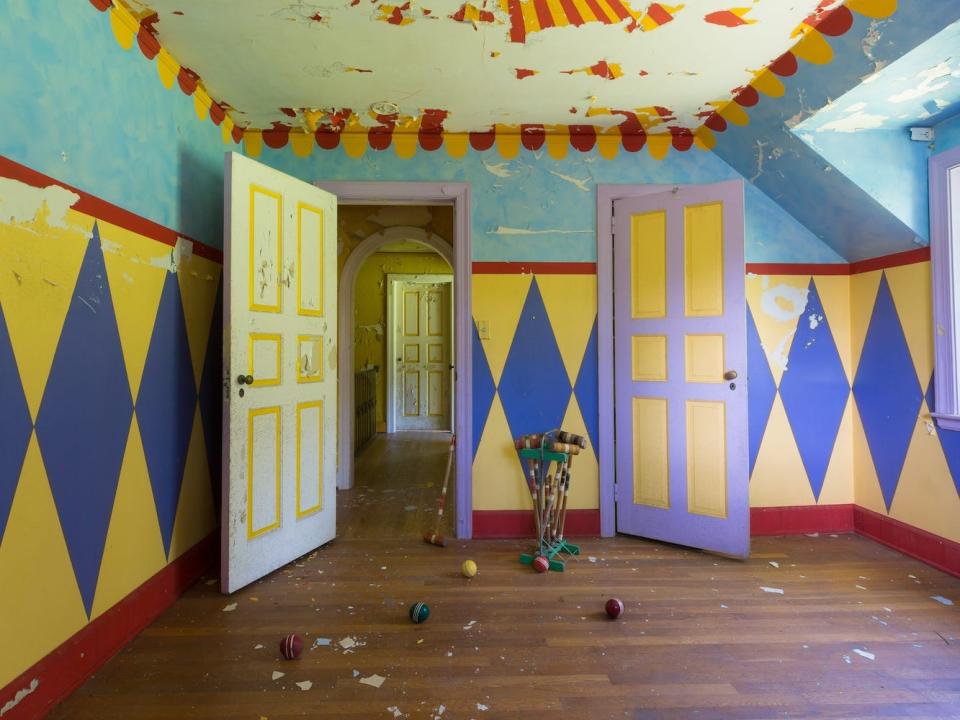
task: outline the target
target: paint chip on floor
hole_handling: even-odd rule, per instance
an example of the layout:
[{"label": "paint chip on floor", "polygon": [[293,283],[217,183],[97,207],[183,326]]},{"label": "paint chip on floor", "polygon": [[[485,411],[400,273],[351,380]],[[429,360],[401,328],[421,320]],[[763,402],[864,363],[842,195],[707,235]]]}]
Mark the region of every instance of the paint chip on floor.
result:
[{"label": "paint chip on floor", "polygon": [[770,587],[762,586],[760,588],[763,592],[784,595],[784,590],[780,588],[776,588]]},{"label": "paint chip on floor", "polygon": [[386,678],[377,674],[370,675],[372,676],[364,677],[360,678],[359,683],[368,685],[376,688],[380,688],[383,684]]},{"label": "paint chip on floor", "polygon": [[256,650],[263,649],[264,647],[264,645],[262,644],[258,644],[254,646],[255,651]]},{"label": "paint chip on floor", "polygon": [[323,646],[330,646],[332,642],[330,638],[321,638],[319,637],[314,640],[311,650]]},{"label": "paint chip on floor", "polygon": [[388,712],[392,713],[394,718],[400,718],[405,716],[400,709],[396,706],[391,706],[387,708]]},{"label": "paint chip on floor", "polygon": [[875,654],[858,648],[854,648],[853,652],[866,659],[871,661],[875,660]]},{"label": "paint chip on floor", "polygon": [[931,596],[931,600],[932,599],[941,604],[946,606],[950,606],[955,605],[953,601],[943,596],[938,595],[936,596]]},{"label": "paint chip on floor", "polygon": [[312,687],[312,682],[308,680],[295,683],[302,691],[309,691]]},{"label": "paint chip on floor", "polygon": [[272,673],[271,678],[274,682],[275,681],[285,676],[285,673],[278,671],[274,670]]},{"label": "paint chip on floor", "polygon": [[475,625],[477,621],[475,620],[471,620],[467,625],[463,626],[464,631],[465,630],[471,630],[474,625]]},{"label": "paint chip on floor", "polygon": [[588,561],[592,563],[596,563],[597,561],[597,557],[593,556],[588,556]]},{"label": "paint chip on floor", "polygon": [[769,565],[770,565],[775,568],[779,569],[780,566],[778,562],[776,561],[769,561]]},{"label": "paint chip on floor", "polygon": [[489,709],[487,705],[478,702],[476,706],[478,711],[486,711]]},{"label": "paint chip on floor", "polygon": [[239,605],[235,602],[227,605],[221,610],[224,612],[230,612],[234,611],[237,607]]}]

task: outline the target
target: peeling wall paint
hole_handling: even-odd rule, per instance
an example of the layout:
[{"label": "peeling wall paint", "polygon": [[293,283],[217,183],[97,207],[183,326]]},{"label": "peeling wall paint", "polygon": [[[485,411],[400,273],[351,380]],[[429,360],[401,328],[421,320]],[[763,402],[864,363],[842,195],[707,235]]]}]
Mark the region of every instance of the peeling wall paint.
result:
[{"label": "peeling wall paint", "polygon": [[0,221],[15,224],[31,222],[38,218],[41,214],[45,215],[46,224],[52,227],[66,228],[66,210],[75,205],[80,198],[77,194],[59,185],[51,185],[44,188],[36,188],[14,179],[0,177]]}]

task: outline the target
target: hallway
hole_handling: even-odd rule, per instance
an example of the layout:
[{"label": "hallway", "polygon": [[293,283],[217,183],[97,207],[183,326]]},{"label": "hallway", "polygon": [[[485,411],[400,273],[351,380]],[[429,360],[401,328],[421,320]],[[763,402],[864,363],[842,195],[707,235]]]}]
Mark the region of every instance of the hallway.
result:
[{"label": "hallway", "polygon": [[[341,539],[407,540],[420,538],[427,529],[432,529],[436,518],[437,503],[449,453],[450,433],[426,432],[399,432],[389,434],[379,433],[355,459],[354,488],[337,492],[337,537]],[[455,468],[452,467],[441,533],[448,538],[453,538],[456,512],[455,493]]]}]

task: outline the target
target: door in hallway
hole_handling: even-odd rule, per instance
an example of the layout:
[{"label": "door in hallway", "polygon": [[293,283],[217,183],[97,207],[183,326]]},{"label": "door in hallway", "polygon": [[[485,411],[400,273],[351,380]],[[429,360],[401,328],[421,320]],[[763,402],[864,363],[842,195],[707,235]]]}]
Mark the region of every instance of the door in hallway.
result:
[{"label": "door in hallway", "polygon": [[733,181],[711,185],[678,187],[669,192],[619,200],[614,202],[614,227],[616,507],[618,531],[738,556],[749,554],[746,356],[746,311],[744,293],[744,212],[742,182]]},{"label": "door in hallway", "polygon": [[388,351],[393,360],[392,402],[388,407],[389,430],[451,430],[451,386],[452,330],[451,301],[452,276],[427,275],[416,277],[392,275],[388,277],[388,321],[392,342]]},{"label": "door in hallway", "polygon": [[232,152],[226,156],[224,278],[224,437],[221,582],[223,592],[232,592],[330,540],[335,536],[337,269],[336,196]]}]

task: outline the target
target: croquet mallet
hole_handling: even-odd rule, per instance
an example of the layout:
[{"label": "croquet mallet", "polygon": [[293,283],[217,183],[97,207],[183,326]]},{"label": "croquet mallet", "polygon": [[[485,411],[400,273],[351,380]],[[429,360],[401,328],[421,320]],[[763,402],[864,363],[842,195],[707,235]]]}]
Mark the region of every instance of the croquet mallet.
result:
[{"label": "croquet mallet", "polygon": [[447,465],[440,495],[438,501],[438,511],[434,530],[425,532],[423,537],[425,542],[442,547],[446,547],[446,538],[440,533],[441,529],[448,487],[455,451],[456,436],[452,434],[451,438]]}]

